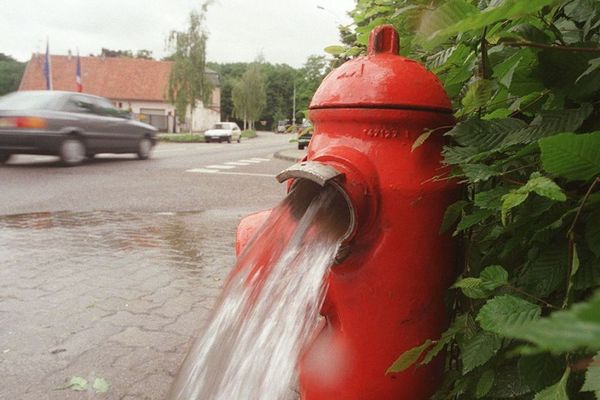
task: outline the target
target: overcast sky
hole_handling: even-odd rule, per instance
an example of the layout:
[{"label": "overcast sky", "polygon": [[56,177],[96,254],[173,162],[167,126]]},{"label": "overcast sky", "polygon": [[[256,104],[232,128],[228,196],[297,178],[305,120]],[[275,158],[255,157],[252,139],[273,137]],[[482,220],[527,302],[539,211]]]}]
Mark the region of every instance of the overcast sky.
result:
[{"label": "overcast sky", "polygon": [[[0,10],[0,52],[10,55],[20,61],[27,61],[33,52],[45,52],[46,37],[49,37],[51,54],[66,54],[70,49],[75,53],[78,47],[81,55],[98,54],[103,47],[115,50],[130,50],[149,49],[156,58],[166,55],[166,39],[171,29],[184,30],[191,9],[199,9],[202,0],[2,0]],[[270,63],[285,63],[299,68],[311,54],[322,54],[326,46],[339,43],[337,25],[351,23],[346,13],[354,7],[354,0],[216,0],[209,8],[206,21],[209,34],[207,56],[209,61],[224,62],[252,62],[260,53]]]}]

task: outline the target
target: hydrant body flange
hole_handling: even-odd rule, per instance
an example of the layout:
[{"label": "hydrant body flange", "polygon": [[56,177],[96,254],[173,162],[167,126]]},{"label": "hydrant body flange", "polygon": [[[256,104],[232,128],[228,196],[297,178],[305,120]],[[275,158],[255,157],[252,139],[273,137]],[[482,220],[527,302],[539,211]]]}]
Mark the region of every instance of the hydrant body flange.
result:
[{"label": "hydrant body flange", "polygon": [[[447,172],[441,163],[442,133],[454,124],[450,103],[438,79],[418,63],[398,55],[398,35],[391,26],[381,26],[372,31],[367,56],[349,61],[328,75],[317,91],[311,103],[309,117],[315,127],[305,160],[330,165],[343,174],[337,183],[348,195],[354,215],[353,233],[345,239],[344,259],[333,267],[328,277],[328,289],[322,309],[325,320],[324,326],[304,353],[299,365],[301,399],[306,400],[346,399],[351,400],[426,400],[439,388],[442,368],[440,360],[435,360],[429,365],[396,373],[385,373],[399,355],[429,338],[438,338],[447,325],[444,295],[454,276],[455,246],[450,236],[439,232],[445,209],[457,198],[457,185],[454,181],[433,179]],[[414,141],[427,129],[435,130],[422,145],[413,150]]]}]

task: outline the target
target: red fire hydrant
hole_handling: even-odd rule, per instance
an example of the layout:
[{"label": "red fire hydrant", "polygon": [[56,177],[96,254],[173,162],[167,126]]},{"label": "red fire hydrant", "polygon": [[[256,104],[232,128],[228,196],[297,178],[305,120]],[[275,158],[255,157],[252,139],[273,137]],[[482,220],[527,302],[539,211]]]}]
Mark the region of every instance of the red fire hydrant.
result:
[{"label": "red fire hydrant", "polygon": [[[456,198],[456,184],[450,181],[432,179],[446,172],[441,165],[442,132],[454,124],[450,103],[438,79],[418,63],[398,55],[398,35],[392,26],[380,26],[371,33],[367,55],[347,62],[327,76],[312,99],[309,116],[315,130],[305,160],[278,175],[279,181],[309,179],[321,185],[334,185],[344,194],[351,212],[351,225],[329,276],[328,289],[322,311],[325,318],[324,327],[305,351],[300,364],[300,392],[303,400],[426,400],[439,388],[442,366],[439,359],[424,367],[409,369],[401,373],[386,374],[387,369],[400,354],[430,338],[439,337],[447,322],[443,296],[453,277],[455,248],[450,237],[438,233],[445,210]],[[259,214],[242,223],[238,232],[238,251],[262,219]],[[412,152],[412,146],[424,129],[436,129],[424,143]]]}]

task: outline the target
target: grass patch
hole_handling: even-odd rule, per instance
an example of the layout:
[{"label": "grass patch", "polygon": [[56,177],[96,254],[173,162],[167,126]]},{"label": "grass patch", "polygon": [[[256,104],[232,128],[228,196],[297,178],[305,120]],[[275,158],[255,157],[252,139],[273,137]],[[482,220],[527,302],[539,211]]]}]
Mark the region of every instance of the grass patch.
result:
[{"label": "grass patch", "polygon": [[205,142],[204,136],[200,134],[179,134],[172,133],[168,134],[161,134],[157,135],[157,139],[162,142],[190,143]]},{"label": "grass patch", "polygon": [[257,137],[257,134],[255,130],[244,130],[246,131],[242,131],[241,136],[245,138],[253,138]]}]

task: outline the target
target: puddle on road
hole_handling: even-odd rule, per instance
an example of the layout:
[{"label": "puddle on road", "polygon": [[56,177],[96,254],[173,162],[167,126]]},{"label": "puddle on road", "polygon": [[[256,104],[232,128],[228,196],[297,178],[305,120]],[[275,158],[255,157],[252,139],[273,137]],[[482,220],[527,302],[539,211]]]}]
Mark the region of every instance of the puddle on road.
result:
[{"label": "puddle on road", "polygon": [[0,216],[0,259],[2,264],[22,262],[44,264],[65,263],[92,268],[96,265],[110,263],[113,270],[120,266],[129,266],[133,263],[156,267],[168,266],[193,277],[210,274],[215,264],[219,267],[230,267],[234,256],[235,227],[239,219],[240,212],[224,212],[142,213],[95,211],[91,212],[44,212],[4,216]]}]

